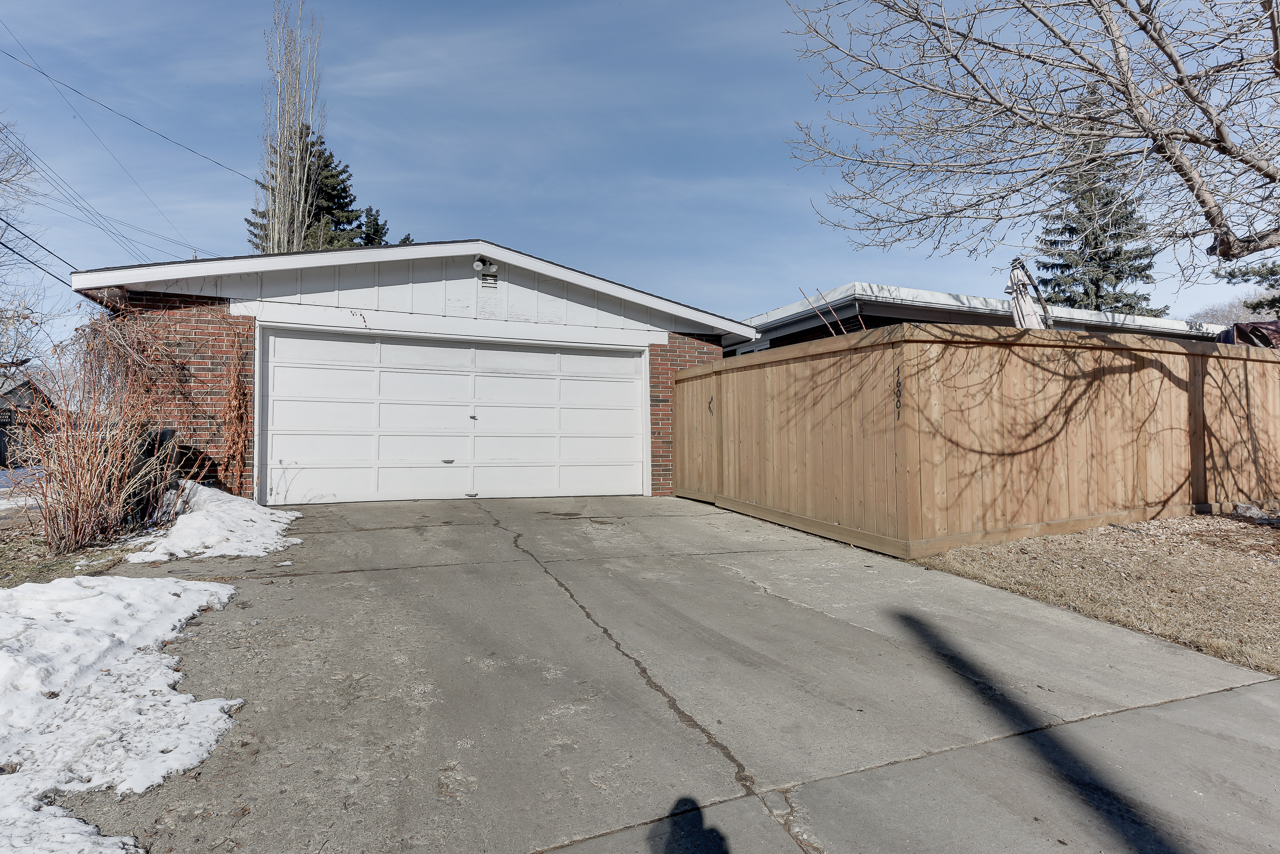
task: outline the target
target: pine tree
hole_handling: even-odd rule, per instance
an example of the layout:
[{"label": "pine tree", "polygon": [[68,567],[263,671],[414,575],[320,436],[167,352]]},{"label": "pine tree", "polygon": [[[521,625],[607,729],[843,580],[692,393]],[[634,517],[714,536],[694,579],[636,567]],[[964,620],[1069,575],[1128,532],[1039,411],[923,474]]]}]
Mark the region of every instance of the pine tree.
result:
[{"label": "pine tree", "polygon": [[[310,172],[315,183],[314,202],[307,220],[302,248],[306,250],[331,250],[388,244],[389,224],[380,217],[380,211],[370,206],[362,210],[357,208],[350,167],[338,160],[328,148],[324,138],[307,128],[303,144],[309,153]],[[266,252],[267,213],[254,207],[245,221],[248,227],[250,245],[259,253]],[[268,197],[272,189],[259,181],[260,193]],[[406,234],[399,244],[413,243],[411,236]]]},{"label": "pine tree", "polygon": [[313,162],[318,175],[318,189],[307,230],[304,248],[310,250],[353,248],[361,234],[361,211],[355,209],[356,197],[353,189],[350,168],[337,159],[327,147],[323,136],[317,136],[314,143]]},{"label": "pine tree", "polygon": [[1280,261],[1267,261],[1247,266],[1230,269],[1215,274],[1233,285],[1246,283],[1265,290],[1257,298],[1244,301],[1243,306],[1248,310],[1280,319]]},{"label": "pine tree", "polygon": [[1072,174],[1052,187],[1063,199],[1060,211],[1047,216],[1038,247],[1046,260],[1037,260],[1036,265],[1045,276],[1036,278],[1048,303],[1067,307],[1157,317],[1166,316],[1169,307],[1150,307],[1150,296],[1132,290],[1133,285],[1153,283],[1154,249],[1144,241],[1148,226],[1141,218],[1137,199],[1127,197],[1113,181],[1114,167],[1103,157],[1100,147],[1086,149]]}]

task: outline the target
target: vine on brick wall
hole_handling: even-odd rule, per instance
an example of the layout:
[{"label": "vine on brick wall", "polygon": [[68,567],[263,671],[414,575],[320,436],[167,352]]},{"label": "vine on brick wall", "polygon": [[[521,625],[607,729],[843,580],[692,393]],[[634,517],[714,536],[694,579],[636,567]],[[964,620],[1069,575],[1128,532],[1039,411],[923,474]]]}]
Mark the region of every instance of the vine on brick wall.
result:
[{"label": "vine on brick wall", "polygon": [[224,401],[220,417],[224,441],[224,452],[222,462],[224,481],[233,492],[240,493],[251,439],[250,417],[251,390],[244,374],[244,363],[249,351],[242,340],[238,340],[228,369],[224,375]]}]

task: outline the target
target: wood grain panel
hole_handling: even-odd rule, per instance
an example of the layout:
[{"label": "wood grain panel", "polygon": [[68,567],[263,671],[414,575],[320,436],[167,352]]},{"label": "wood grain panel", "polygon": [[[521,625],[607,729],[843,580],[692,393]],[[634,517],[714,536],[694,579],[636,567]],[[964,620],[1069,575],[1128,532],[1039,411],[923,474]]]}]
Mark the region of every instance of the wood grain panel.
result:
[{"label": "wood grain panel", "polygon": [[1129,519],[1183,513],[1204,502],[1265,502],[1280,495],[1280,354],[1260,349],[1132,336],[952,326],[905,324],[733,358],[677,373],[675,411],[676,491],[840,540],[895,554],[920,554],[971,542],[990,542]]}]

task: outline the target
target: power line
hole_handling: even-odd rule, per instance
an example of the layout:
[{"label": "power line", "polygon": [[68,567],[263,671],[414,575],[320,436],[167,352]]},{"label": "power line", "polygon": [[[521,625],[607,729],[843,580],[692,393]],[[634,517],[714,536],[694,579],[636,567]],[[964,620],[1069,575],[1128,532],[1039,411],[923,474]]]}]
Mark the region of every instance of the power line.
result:
[{"label": "power line", "polygon": [[[184,256],[163,248],[154,246],[132,238],[126,238],[132,244],[151,250],[178,260],[184,260]],[[83,219],[65,211],[55,208],[47,202],[34,201],[30,203],[47,208],[76,221],[94,227],[101,227],[100,225],[89,220]],[[141,231],[180,246],[188,246],[180,242],[112,218],[106,217],[129,228]],[[204,252],[205,256],[216,256],[216,253]],[[202,252],[194,247],[187,247],[196,252]]]},{"label": "power line", "polygon": [[[75,116],[79,119],[145,197],[181,239],[186,240],[185,236],[160,208],[131,173],[111,150],[86,120],[82,118],[62,92],[53,82],[52,78],[48,78],[50,83]],[[43,73],[38,63],[13,32],[1,19],[0,23],[33,63],[35,69]]]},{"label": "power line", "polygon": [[71,287],[70,283],[51,272],[42,266],[6,244],[0,240],[0,246],[21,258],[28,263],[36,267],[63,284]]},{"label": "power line", "polygon": [[[215,257],[219,254],[190,243],[172,238],[114,217],[103,214],[101,218],[125,227],[151,236],[175,245],[180,246],[205,256]],[[73,206],[49,193],[34,192],[31,194],[48,200],[48,201],[31,200],[29,203],[48,208],[85,224],[94,225],[92,222],[75,217],[65,211],[55,208],[52,204]],[[166,251],[134,240],[140,245],[162,252]],[[182,256],[173,255],[176,259]]]},{"label": "power line", "polygon": [[99,212],[33,150],[5,124],[0,121],[0,135],[12,145],[23,150],[31,160],[33,168],[39,174],[65,198],[71,206],[80,210],[93,221],[93,225],[106,234],[124,250],[140,263],[147,263],[151,260],[136,249],[136,243],[110,224],[103,215]]},{"label": "power line", "polygon": [[70,263],[53,252],[4,218],[0,216],[0,221],[11,228],[43,250],[69,267],[74,270],[75,266]]},{"label": "power line", "polygon": [[69,85],[53,77],[37,67],[21,60],[7,51],[0,48],[0,52],[22,65],[31,69],[44,76],[54,83],[67,89],[147,131],[160,137],[165,140],[222,168],[250,181],[256,181],[249,176],[212,158],[205,155],[122,113]]}]

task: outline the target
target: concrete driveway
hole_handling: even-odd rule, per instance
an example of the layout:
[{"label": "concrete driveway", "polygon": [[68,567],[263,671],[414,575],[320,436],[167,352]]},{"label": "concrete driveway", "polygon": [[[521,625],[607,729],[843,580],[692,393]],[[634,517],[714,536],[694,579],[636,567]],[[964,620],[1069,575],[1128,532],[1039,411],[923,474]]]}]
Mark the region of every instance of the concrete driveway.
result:
[{"label": "concrete driveway", "polygon": [[203,615],[174,646],[195,696],[244,698],[237,725],[199,769],[140,796],[84,795],[59,800],[108,834],[135,835],[155,852],[536,852],[568,847],[572,852],[1100,851],[1271,851],[1280,846],[1280,683],[1179,647],[980,585],[685,500],[608,498],[421,502],[306,507],[291,532],[304,543],[271,558],[185,562],[123,570],[132,574],[234,579],[240,595],[229,609]]}]

